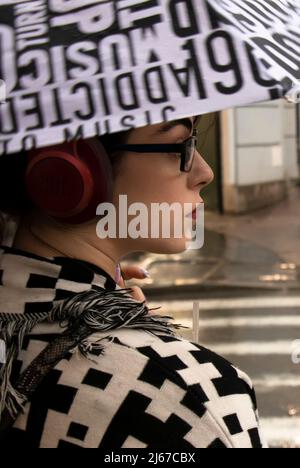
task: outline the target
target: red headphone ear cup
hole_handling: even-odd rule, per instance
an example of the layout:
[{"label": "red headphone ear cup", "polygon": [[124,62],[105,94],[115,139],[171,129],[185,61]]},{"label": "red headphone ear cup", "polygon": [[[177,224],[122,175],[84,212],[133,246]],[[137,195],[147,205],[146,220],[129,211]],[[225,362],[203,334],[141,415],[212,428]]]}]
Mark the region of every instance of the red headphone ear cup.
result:
[{"label": "red headphone ear cup", "polygon": [[26,173],[26,184],[27,190],[32,200],[36,205],[50,216],[71,224],[79,224],[89,220],[96,216],[96,211],[98,204],[112,199],[112,172],[108,156],[103,146],[95,139],[93,140],[81,140],[30,152],[28,167]]},{"label": "red headphone ear cup", "polygon": [[89,169],[93,179],[93,191],[91,199],[81,214],[69,219],[69,223],[77,223],[79,224],[92,219],[96,217],[96,213],[98,205],[104,203],[113,203],[113,172],[110,158],[101,142],[96,138],[90,138],[92,139],[80,140],[78,141],[77,150],[80,155]]}]

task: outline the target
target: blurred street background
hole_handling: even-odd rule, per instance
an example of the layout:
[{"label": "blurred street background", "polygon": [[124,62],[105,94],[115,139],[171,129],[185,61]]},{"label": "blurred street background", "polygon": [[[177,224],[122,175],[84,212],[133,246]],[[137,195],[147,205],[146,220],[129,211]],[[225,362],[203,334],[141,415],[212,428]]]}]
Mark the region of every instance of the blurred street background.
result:
[{"label": "blurred street background", "polygon": [[[249,374],[256,387],[264,436],[271,447],[300,447],[300,364],[293,363],[292,354],[296,340],[300,340],[300,260],[299,109],[282,101],[241,108],[203,117],[201,121],[199,149],[215,171],[215,182],[202,194],[206,204],[206,232],[204,248],[198,251],[190,251],[180,255],[148,255],[140,252],[130,256],[124,261],[138,263],[150,272],[151,278],[141,283],[151,307],[163,306],[158,313],[173,316],[175,320],[188,328],[179,332],[182,337],[195,341],[222,355]],[[199,304],[199,311],[193,311],[195,303]]]}]

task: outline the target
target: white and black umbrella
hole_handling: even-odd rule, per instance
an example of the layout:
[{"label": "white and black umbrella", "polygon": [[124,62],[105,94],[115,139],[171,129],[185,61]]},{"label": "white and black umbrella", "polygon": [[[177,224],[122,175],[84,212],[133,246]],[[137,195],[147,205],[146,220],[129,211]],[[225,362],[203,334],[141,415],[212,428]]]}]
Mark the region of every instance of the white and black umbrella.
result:
[{"label": "white and black umbrella", "polygon": [[216,111],[235,106],[287,96],[289,100],[296,102],[299,97],[300,69],[300,0],[71,0],[0,0],[0,154],[56,144],[76,138],[87,138],[169,120]]}]

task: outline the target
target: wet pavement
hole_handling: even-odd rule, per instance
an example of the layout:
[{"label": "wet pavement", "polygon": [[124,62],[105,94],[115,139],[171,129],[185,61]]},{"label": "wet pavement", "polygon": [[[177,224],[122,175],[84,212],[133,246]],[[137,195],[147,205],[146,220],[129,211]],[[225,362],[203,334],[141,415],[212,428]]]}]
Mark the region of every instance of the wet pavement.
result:
[{"label": "wet pavement", "polygon": [[250,242],[230,236],[207,230],[205,245],[201,250],[188,251],[179,255],[165,255],[137,253],[126,259],[127,261],[139,264],[150,272],[151,278],[140,283],[151,296],[169,294],[171,289],[173,294],[179,295],[182,290],[186,292],[196,290],[201,286],[206,288],[267,289],[275,289],[279,288],[300,289],[300,270],[295,263],[288,263],[270,250],[256,245]]}]

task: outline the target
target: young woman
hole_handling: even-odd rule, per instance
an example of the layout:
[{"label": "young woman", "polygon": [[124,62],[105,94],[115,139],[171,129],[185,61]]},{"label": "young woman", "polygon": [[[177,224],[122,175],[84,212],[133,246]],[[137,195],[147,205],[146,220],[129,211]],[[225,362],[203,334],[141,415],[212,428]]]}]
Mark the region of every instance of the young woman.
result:
[{"label": "young woman", "polygon": [[[180,338],[176,333],[177,325],[149,309],[141,289],[126,290],[124,279],[145,277],[147,273],[133,267],[124,273],[122,279],[117,268],[125,254],[136,251],[167,254],[183,252],[186,248],[186,238],[116,238],[98,239],[97,228],[96,203],[100,187],[106,184],[105,177],[112,182],[112,199],[117,211],[119,195],[126,193],[129,205],[138,201],[150,209],[152,203],[190,203],[194,206],[201,202],[200,191],[213,180],[212,171],[196,149],[195,118],[188,118],[180,121],[148,126],[122,134],[99,139],[107,152],[102,151],[98,139],[92,139],[90,147],[78,146],[72,163],[87,165],[92,174],[83,177],[92,182],[84,187],[74,210],[68,189],[78,198],[79,185],[69,188],[69,178],[62,182],[67,147],[55,148],[60,154],[61,171],[51,169],[57,163],[46,154],[41,158],[38,153],[17,158],[9,155],[0,162],[1,186],[0,207],[3,211],[20,214],[20,223],[12,248],[2,246],[0,266],[0,336],[2,348],[0,440],[14,446],[62,448],[165,448],[185,451],[203,447],[218,448],[261,447],[255,395],[249,378],[226,361],[200,345]],[[91,147],[97,154],[99,171],[88,155]],[[64,207],[58,200],[64,190]],[[94,193],[87,195],[92,183]]]}]

